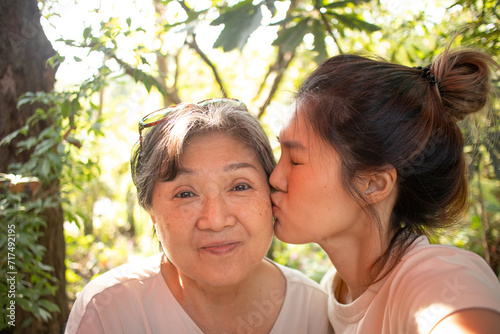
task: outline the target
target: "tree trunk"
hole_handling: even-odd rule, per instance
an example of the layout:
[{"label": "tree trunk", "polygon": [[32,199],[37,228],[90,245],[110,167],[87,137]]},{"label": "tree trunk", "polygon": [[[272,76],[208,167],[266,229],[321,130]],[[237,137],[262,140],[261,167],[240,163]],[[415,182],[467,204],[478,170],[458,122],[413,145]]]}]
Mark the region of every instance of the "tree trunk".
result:
[{"label": "tree trunk", "polygon": [[[37,106],[27,104],[18,109],[17,102],[20,96],[26,92],[49,91],[53,90],[55,79],[55,70],[46,65],[47,59],[53,56],[55,52],[46,37],[40,24],[40,16],[37,0],[0,0],[0,138],[4,138],[8,134],[24,126],[28,117],[34,113]],[[54,274],[60,283],[55,296],[46,298],[59,306],[61,312],[52,314],[52,320],[48,323],[34,320],[29,327],[22,330],[23,333],[61,333],[68,316],[68,304],[66,292],[65,269],[64,261],[65,257],[65,244],[63,230],[63,212],[60,205],[44,212],[43,217],[47,223],[47,227],[42,230],[44,236],[38,241],[47,249],[42,263],[52,266],[55,270]],[[16,154],[16,143],[23,139],[20,135],[8,145],[0,147],[0,172],[8,172],[8,165],[15,162],[23,163],[28,162],[31,153]],[[23,320],[33,316],[22,310],[16,309],[16,329],[21,324]],[[40,190],[59,195],[59,184],[56,182]],[[29,135],[38,135],[48,123],[39,122],[30,131]]]}]

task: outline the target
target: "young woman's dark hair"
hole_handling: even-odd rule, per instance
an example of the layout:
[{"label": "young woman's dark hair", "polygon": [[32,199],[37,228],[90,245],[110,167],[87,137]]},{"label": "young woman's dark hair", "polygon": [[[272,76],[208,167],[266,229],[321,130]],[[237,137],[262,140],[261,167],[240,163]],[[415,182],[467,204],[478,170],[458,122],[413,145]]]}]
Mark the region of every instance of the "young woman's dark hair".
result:
[{"label": "young woman's dark hair", "polygon": [[393,267],[417,236],[455,223],[467,207],[467,177],[463,151],[464,141],[457,121],[486,107],[491,93],[490,67],[499,66],[488,56],[475,50],[447,50],[429,66],[414,68],[354,55],[340,55],[329,59],[310,75],[302,85],[297,95],[297,109],[303,107],[308,111],[304,114],[308,123],[322,139],[337,151],[342,162],[342,178],[344,187],[357,201],[362,201],[362,193],[353,186],[359,172],[377,171],[392,167],[396,170],[398,195],[391,217],[389,231],[394,234],[387,252],[378,260],[384,263],[391,258]]}]

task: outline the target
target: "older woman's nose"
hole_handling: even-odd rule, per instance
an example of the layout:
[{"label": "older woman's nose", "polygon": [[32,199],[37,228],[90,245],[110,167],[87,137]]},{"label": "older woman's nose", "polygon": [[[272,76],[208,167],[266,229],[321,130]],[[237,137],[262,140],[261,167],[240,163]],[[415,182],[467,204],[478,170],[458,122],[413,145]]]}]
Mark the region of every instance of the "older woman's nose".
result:
[{"label": "older woman's nose", "polygon": [[219,194],[217,195],[207,196],[203,202],[201,214],[198,220],[197,227],[202,230],[205,229],[209,229],[215,231],[219,231],[223,229],[228,226],[233,226],[236,222],[236,218],[226,202],[225,198]]}]

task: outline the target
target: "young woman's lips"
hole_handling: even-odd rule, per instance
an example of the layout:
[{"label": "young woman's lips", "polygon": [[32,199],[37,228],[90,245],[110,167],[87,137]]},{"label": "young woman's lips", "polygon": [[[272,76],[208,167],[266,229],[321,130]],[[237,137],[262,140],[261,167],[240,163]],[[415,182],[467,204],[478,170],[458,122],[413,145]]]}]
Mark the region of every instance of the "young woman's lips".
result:
[{"label": "young woman's lips", "polygon": [[203,246],[200,248],[205,252],[207,252],[214,255],[226,255],[231,253],[242,243],[240,242],[216,242],[218,243],[214,243]]},{"label": "young woman's lips", "polygon": [[275,212],[279,210],[279,208],[277,204],[276,204],[274,200],[272,200],[272,195],[271,197],[272,207],[273,213],[277,213]]}]

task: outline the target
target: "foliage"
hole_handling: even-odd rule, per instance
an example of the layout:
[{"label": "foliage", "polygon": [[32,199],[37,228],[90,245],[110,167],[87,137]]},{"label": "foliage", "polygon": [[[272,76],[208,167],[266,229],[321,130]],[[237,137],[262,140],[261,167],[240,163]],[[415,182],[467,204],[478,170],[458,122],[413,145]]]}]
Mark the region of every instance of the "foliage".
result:
[{"label": "foliage", "polygon": [[[94,138],[101,135],[103,102],[94,105],[91,101],[99,95],[109,98],[103,109],[107,112],[107,134],[116,134],[132,128],[140,117],[139,113],[115,119],[124,110],[116,107],[116,98],[125,99],[130,92],[116,94],[117,89],[141,88],[147,96],[136,102],[146,110],[185,100],[201,99],[215,95],[238,96],[246,100],[262,121],[272,137],[275,125],[281,121],[280,112],[285,108],[287,92],[294,91],[304,75],[321,61],[333,53],[363,50],[380,54],[391,60],[411,66],[427,64],[439,51],[452,34],[458,31],[457,45],[476,45],[498,56],[498,8],[493,1],[456,0],[445,5],[429,0],[419,11],[412,6],[396,14],[386,7],[383,1],[343,1],[301,0],[285,1],[208,1],[201,7],[192,2],[169,0],[154,0],[150,9],[156,14],[141,21],[136,14],[102,17],[98,24],[90,24],[82,30],[81,39],[60,38],[69,47],[86,52],[88,60],[97,55],[101,62],[94,70],[95,76],[73,92],[61,93],[54,103],[65,125],[58,131],[67,137],[64,147],[64,166],[60,173],[66,219],[82,227],[91,226],[96,214],[96,203],[104,199],[125,203],[126,209],[135,208],[125,200],[134,194],[126,185],[128,155],[104,178],[99,178],[100,169],[111,169],[97,160],[110,152]],[[447,234],[440,240],[470,249],[486,257],[484,250],[498,246],[498,179],[500,146],[490,140],[496,137],[497,125],[480,130],[477,140],[469,142],[466,151],[471,162],[472,209],[467,226],[457,232]],[[132,223],[119,222],[120,208],[98,228],[67,232],[68,254],[68,279],[72,296],[91,278],[119,263],[127,261],[124,250],[131,251],[126,238],[132,243],[133,252],[146,253],[137,248],[138,240],[144,233],[130,234],[129,229],[136,228],[148,230],[149,220],[136,212],[128,215]],[[303,270],[317,280],[329,265],[326,256],[316,245],[292,246],[275,240],[270,256],[280,263]],[[72,130],[69,121],[71,117],[79,121]],[[206,43],[209,29],[215,36]],[[105,228],[106,224],[119,225],[114,229]],[[139,111],[129,103],[125,109]],[[105,258],[119,259],[111,265]],[[440,17],[430,15],[439,8]],[[81,63],[84,57],[74,57],[74,61]],[[163,98],[161,103],[154,99],[159,95]],[[55,57],[53,63],[65,60]],[[137,9],[145,6],[134,2]],[[144,23],[154,21],[149,27]],[[84,104],[88,111],[82,113]]]},{"label": "foliage", "polygon": [[[0,293],[5,297],[0,300],[1,314],[0,330],[8,327],[12,319],[7,317],[10,313],[8,309],[12,300],[23,309],[30,312],[38,319],[48,320],[51,316],[49,312],[57,311],[58,307],[53,303],[43,299],[44,296],[54,294],[57,288],[57,283],[51,274],[53,268],[41,263],[46,248],[36,243],[41,235],[40,228],[47,225],[42,217],[42,212],[55,204],[53,198],[29,200],[24,192],[14,193],[5,184],[10,184],[12,188],[19,184],[17,181],[23,181],[21,177],[13,175],[0,174],[0,250],[2,261],[1,277],[5,278],[0,283]],[[31,319],[26,319],[21,328],[29,325]],[[11,298],[11,294],[15,294],[15,298]],[[37,181],[33,177],[31,181]]]},{"label": "foliage", "polygon": [[[17,152],[31,151],[30,159],[26,164],[14,163],[9,166],[9,174],[2,174],[0,194],[0,216],[2,220],[2,229],[8,229],[13,232],[15,240],[13,249],[9,242],[7,230],[0,235],[0,245],[4,260],[8,259],[7,254],[15,252],[15,268],[9,271],[16,271],[16,305],[33,314],[36,318],[46,321],[51,318],[50,312],[58,311],[58,307],[43,297],[56,292],[58,282],[51,275],[53,268],[42,263],[45,249],[37,242],[41,236],[41,227],[47,226],[44,216],[48,209],[57,207],[62,201],[60,193],[47,185],[60,183],[72,185],[67,191],[82,190],[85,183],[95,178],[96,162],[82,157],[78,151],[84,144],[76,135],[84,131],[87,136],[101,136],[99,122],[88,123],[84,114],[80,113],[85,102],[85,94],[99,87],[99,80],[86,81],[75,92],[51,93],[40,92],[34,93],[28,92],[18,101],[18,108],[28,103],[39,106],[24,126],[1,140],[0,145],[9,144],[14,137],[23,136],[17,145]],[[68,202],[63,202],[66,220],[74,222],[75,212],[71,210]],[[43,130],[37,135],[33,135],[31,129],[40,126]],[[9,301],[2,298],[2,313],[8,311],[4,304]],[[0,286],[1,291],[7,292],[5,282],[1,281]],[[27,191],[22,187],[26,184],[32,187]],[[30,325],[28,318],[22,326]],[[2,271],[8,270],[6,265],[2,267]],[[8,324],[2,323],[2,329]],[[94,109],[90,102],[90,110]]]},{"label": "foliage", "polygon": [[[187,90],[202,90],[206,87],[215,87],[210,82],[211,75],[223,95],[228,93],[227,83],[232,79],[220,75],[221,62],[213,62],[214,54],[220,55],[219,47],[225,53],[237,48],[241,53],[254,32],[265,27],[278,28],[278,33],[274,41],[269,42],[277,48],[278,53],[268,60],[269,72],[263,72],[261,88],[252,99],[265,101],[259,108],[259,116],[263,115],[266,107],[273,98],[295,51],[309,53],[317,62],[327,57],[326,35],[333,36],[335,30],[340,31],[340,36],[348,29],[364,30],[370,32],[379,29],[374,25],[363,21],[362,12],[354,13],[353,9],[368,1],[339,1],[336,5],[305,1],[290,4],[288,11],[278,10],[276,1],[223,3],[219,6],[196,10],[183,1],[153,1],[157,16],[155,36],[150,41],[149,32],[135,22],[135,18],[111,17],[98,24],[84,28],[81,40],[60,38],[65,44],[74,48],[87,50],[89,55],[98,54],[103,63],[94,71],[99,74],[100,81],[95,80],[89,82],[102,84],[100,88],[83,89],[78,97],[66,95],[66,102],[58,101],[62,112],[68,114],[74,100],[83,97],[91,97],[97,93],[102,94],[105,84],[117,83],[126,75],[142,85],[148,93],[154,93],[153,88],[162,95],[165,104],[176,103],[181,100],[180,93],[186,94]],[[110,197],[113,201],[124,200],[116,198],[108,181],[98,181],[96,160],[87,159],[81,150],[66,156],[72,160],[64,170],[86,178],[83,182],[62,182],[65,215],[68,221],[78,223],[85,231],[67,235],[68,248],[67,275],[71,295],[91,278],[110,268],[95,257],[100,251],[97,245],[111,247],[111,241],[102,241],[102,229],[92,229],[96,201]],[[205,53],[198,44],[197,33],[206,24],[222,28],[213,45],[215,53]],[[186,58],[198,68],[205,63],[207,71],[197,76],[203,79],[190,88],[185,85],[192,73],[186,71],[180,63],[181,52],[185,54],[189,50],[193,51]],[[177,19],[173,22],[165,18],[166,9],[175,3],[179,4]],[[304,48],[304,37],[313,28],[314,44],[310,51]],[[117,241],[124,235],[115,230],[111,233]],[[53,64],[66,61],[61,56],[51,60]],[[74,61],[82,63],[83,58],[74,56]],[[127,259],[122,255],[114,254],[114,258]],[[75,108],[73,116],[78,117],[79,108]],[[283,20],[278,19],[279,13],[286,14]],[[90,249],[95,249],[96,255],[91,255]],[[179,43],[165,42],[180,39]],[[203,95],[217,94],[216,90]],[[267,80],[274,73],[274,81]],[[102,105],[93,108],[102,110]],[[274,17],[275,23],[268,23]],[[153,43],[154,39],[162,43]],[[134,45],[130,46],[130,41],[134,41]],[[130,51],[124,56],[124,50]],[[93,156],[99,158],[99,152]]]},{"label": "foliage", "polygon": [[331,266],[331,262],[326,254],[319,245],[315,244],[299,245],[293,245],[282,242],[275,238],[273,241],[273,245],[268,253],[268,257],[280,264],[299,270],[317,282],[319,282],[326,272]]},{"label": "foliage", "polygon": [[[44,128],[38,136],[31,136],[29,130],[40,122],[44,122],[55,117],[55,109],[49,107],[46,111],[40,106],[27,121],[25,126],[2,139],[0,145],[7,144],[14,138],[20,134],[26,137],[17,144],[18,153],[28,151],[32,152],[30,160],[26,164],[14,163],[9,166],[9,174],[4,174],[2,181],[5,185],[2,190],[2,227],[7,227],[14,232],[13,248],[7,248],[7,233],[2,234],[2,253],[15,253],[15,269],[9,268],[16,273],[16,304],[23,309],[32,313],[36,318],[46,320],[51,317],[49,312],[57,310],[56,305],[42,298],[49,294],[54,294],[57,288],[57,283],[49,274],[54,269],[41,262],[46,249],[37,243],[41,235],[40,228],[46,225],[43,214],[46,210],[56,206],[59,200],[58,195],[50,190],[37,194],[36,190],[55,181],[58,182],[63,163],[61,159],[63,147],[61,143],[58,126]],[[35,94],[29,93],[19,102],[19,106],[29,101],[33,102],[37,100],[43,105],[50,105],[50,98],[41,93]],[[32,198],[16,187],[23,184],[23,179],[31,181],[35,185],[31,192]],[[28,326],[27,319],[21,326]]]},{"label": "foliage", "polygon": [[[473,251],[484,257],[496,274],[500,277],[500,162],[500,141],[498,141],[500,134],[499,122],[500,118],[500,101],[496,94],[492,104],[492,108],[474,118],[464,121],[462,126],[466,140],[465,152],[469,163],[469,174],[471,193],[471,203],[468,224],[461,229],[456,235],[448,235],[441,240],[445,242],[452,242],[456,245]],[[455,2],[451,8],[448,21],[456,23],[449,28],[448,34],[458,33],[459,42],[465,46],[476,48],[488,53],[500,64],[500,14],[498,1],[492,0],[479,1],[475,0],[464,0]],[[499,73],[498,68],[493,78],[496,92],[500,91]]]}]

